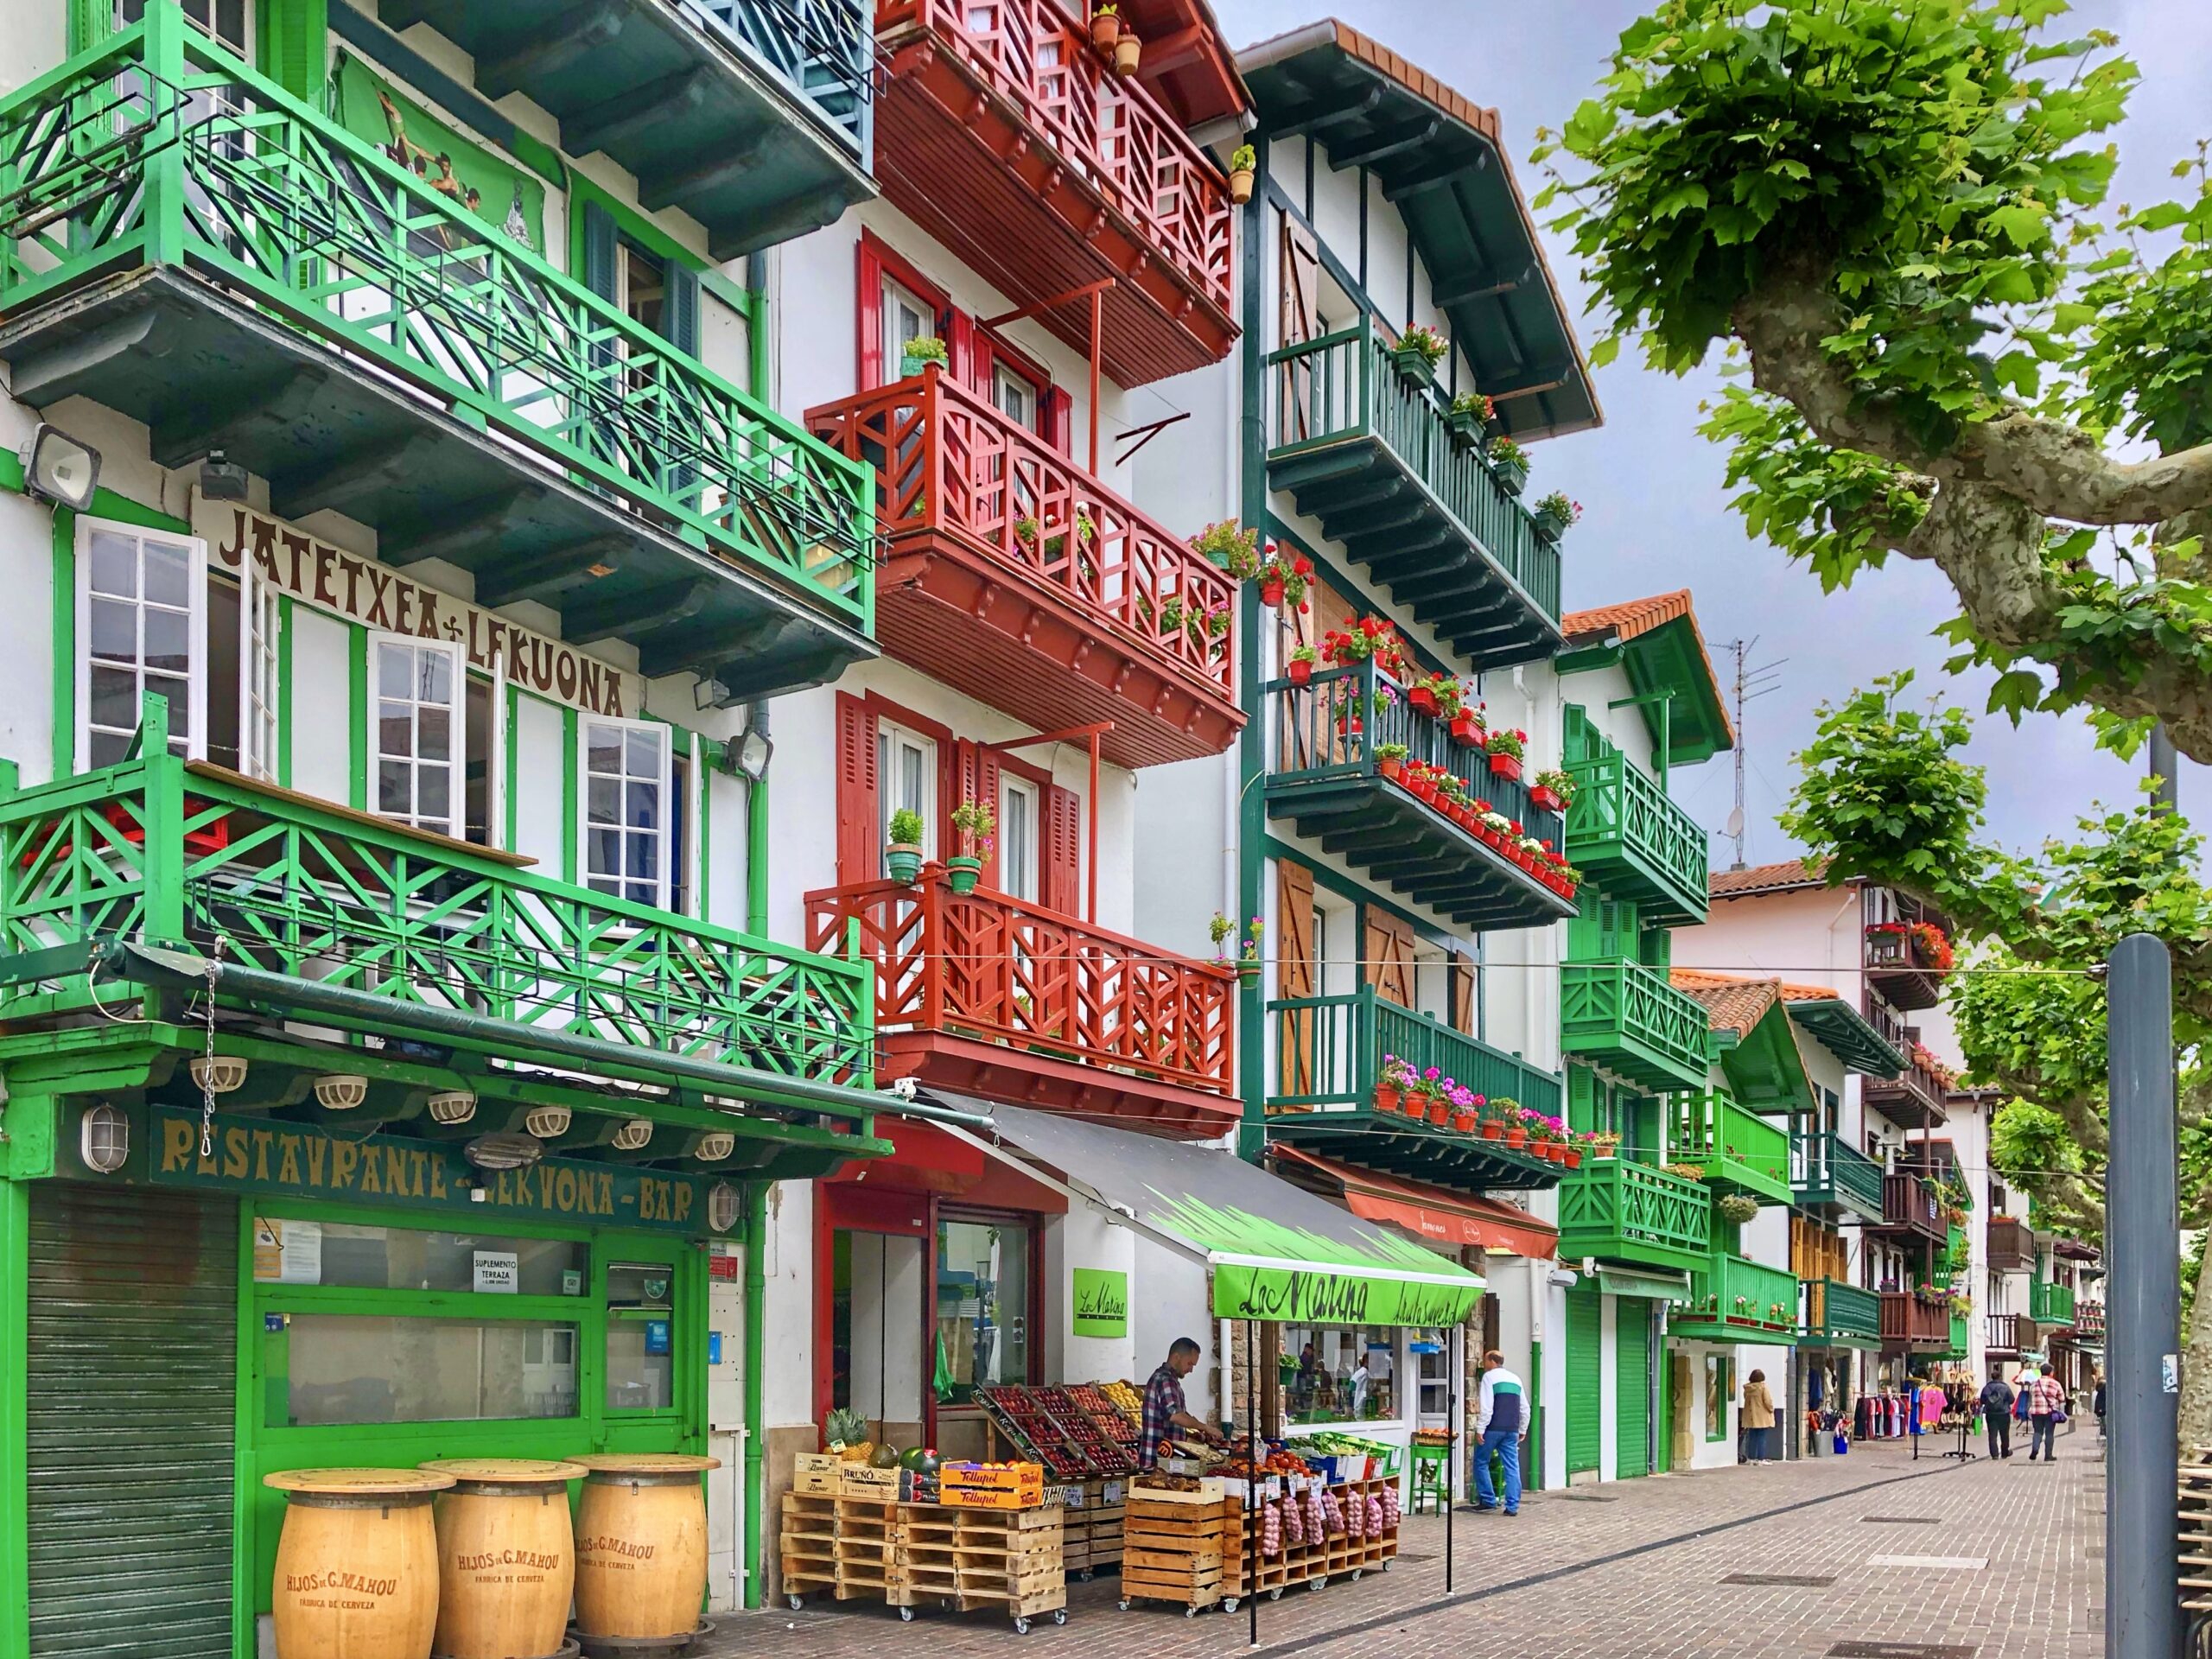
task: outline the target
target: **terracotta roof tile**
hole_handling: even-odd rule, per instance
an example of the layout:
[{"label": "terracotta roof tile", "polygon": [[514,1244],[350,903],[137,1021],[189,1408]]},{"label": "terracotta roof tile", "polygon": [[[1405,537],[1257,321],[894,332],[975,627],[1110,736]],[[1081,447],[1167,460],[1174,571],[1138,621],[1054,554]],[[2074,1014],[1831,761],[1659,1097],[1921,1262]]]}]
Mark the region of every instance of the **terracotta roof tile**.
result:
[{"label": "terracotta roof tile", "polygon": [[1686,588],[1646,598],[1567,613],[1561,617],[1561,629],[1570,647],[1581,641],[1615,636],[1626,641],[1675,620],[1687,619],[1707,677],[1713,686],[1726,747],[1733,747],[1734,734],[1724,699],[1720,698],[1718,675],[1696,619],[1691,590]]},{"label": "terracotta roof tile", "polygon": [[1670,974],[1671,985],[1706,1007],[1712,1028],[1732,1030],[1746,1036],[1777,1004],[1780,997],[1780,982],[1770,979],[1748,979],[1693,969],[1675,969]]},{"label": "terracotta roof tile", "polygon": [[1809,871],[1803,859],[1792,859],[1738,870],[1713,871],[1709,876],[1709,895],[1715,898],[1732,897],[1818,887],[1825,885],[1826,860],[1815,860]]},{"label": "terracotta roof tile", "polygon": [[1785,1001],[1802,1001],[1834,1000],[1843,1001],[1843,994],[1834,988],[1786,982],[1777,982],[1781,995]]},{"label": "terracotta roof tile", "polygon": [[1237,55],[1243,60],[1272,55],[1284,45],[1301,53],[1322,43],[1325,30],[1338,48],[1496,143],[1502,137],[1498,110],[1479,105],[1381,43],[1334,18],[1325,18],[1245,47]]}]

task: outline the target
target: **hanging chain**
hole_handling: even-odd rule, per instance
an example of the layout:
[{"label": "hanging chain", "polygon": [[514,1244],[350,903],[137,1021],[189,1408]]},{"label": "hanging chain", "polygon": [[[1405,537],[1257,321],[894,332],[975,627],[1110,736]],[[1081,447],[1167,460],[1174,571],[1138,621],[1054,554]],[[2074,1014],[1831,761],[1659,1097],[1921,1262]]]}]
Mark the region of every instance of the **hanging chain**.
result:
[{"label": "hanging chain", "polygon": [[203,970],[207,983],[204,1050],[200,1081],[202,1101],[200,1154],[202,1160],[212,1160],[214,1149],[213,1130],[217,1099],[213,1086],[215,1057],[216,1011],[215,1007],[216,985],[219,970],[217,960],[212,956],[206,961]]}]

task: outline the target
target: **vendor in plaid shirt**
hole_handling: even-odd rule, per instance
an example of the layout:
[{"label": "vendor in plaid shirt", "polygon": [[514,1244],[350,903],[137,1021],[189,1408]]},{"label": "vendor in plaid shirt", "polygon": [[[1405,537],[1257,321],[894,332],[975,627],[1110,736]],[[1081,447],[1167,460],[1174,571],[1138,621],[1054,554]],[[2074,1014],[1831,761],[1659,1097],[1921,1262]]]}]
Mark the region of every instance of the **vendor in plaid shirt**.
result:
[{"label": "vendor in plaid shirt", "polygon": [[1186,1336],[1173,1342],[1166,1360],[1151,1376],[1145,1388],[1138,1460],[1141,1470],[1155,1470],[1162,1445],[1179,1429],[1211,1441],[1219,1439],[1213,1429],[1185,1411],[1182,1380],[1196,1367],[1201,1354],[1200,1344]]}]

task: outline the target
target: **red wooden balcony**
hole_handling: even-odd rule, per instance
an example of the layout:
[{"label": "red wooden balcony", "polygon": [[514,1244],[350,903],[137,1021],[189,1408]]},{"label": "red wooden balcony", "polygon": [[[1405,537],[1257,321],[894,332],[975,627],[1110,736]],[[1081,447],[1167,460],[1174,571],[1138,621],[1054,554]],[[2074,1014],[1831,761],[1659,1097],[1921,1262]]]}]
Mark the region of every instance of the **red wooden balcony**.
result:
[{"label": "red wooden balcony", "polygon": [[[877,39],[890,67],[875,120],[875,172],[887,199],[1021,308],[1108,279],[1100,326],[1103,367],[1118,385],[1131,386],[1221,361],[1237,336],[1231,297],[1231,213],[1224,178],[1141,81],[1120,79],[1090,44],[1086,26],[1053,0],[876,0]],[[1039,320],[1074,349],[1088,352],[1090,311],[1088,297],[1051,307]]]},{"label": "red wooden balcony", "polygon": [[1121,1114],[1184,1133],[1217,1135],[1239,1121],[1242,1103],[1231,1091],[1236,971],[1183,957],[987,888],[955,895],[940,866],[930,866],[915,886],[887,880],[812,892],[806,898],[810,938],[843,942],[855,927],[860,950],[876,967],[875,1017],[878,1084],[912,1076],[923,1083],[1012,1103]]},{"label": "red wooden balcony", "polygon": [[1986,1350],[1992,1356],[2031,1354],[2036,1351],[2040,1339],[2037,1326],[2031,1318],[2024,1314],[1992,1313],[1986,1316]]},{"label": "red wooden balcony", "polygon": [[878,637],[889,653],[1044,732],[1110,720],[1100,752],[1106,760],[1128,768],[1218,753],[1233,741],[1246,719],[1236,702],[1232,629],[1217,634],[1207,618],[1231,615],[1236,584],[1214,565],[1027,430],[932,366],[921,376],[807,411],[806,425],[826,443],[876,468],[878,510],[888,550],[877,575]]},{"label": "red wooden balcony", "polygon": [[1915,1172],[1890,1172],[1883,1175],[1883,1214],[1881,1221],[1863,1223],[1865,1230],[1897,1235],[1915,1235],[1931,1242],[1946,1242],[1948,1228],[1942,1211],[1942,1197],[1935,1184]]},{"label": "red wooden balcony", "polygon": [[1951,1325],[1948,1300],[1928,1303],[1911,1292],[1883,1292],[1880,1298],[1880,1337],[1885,1346],[1948,1351],[1950,1345]]},{"label": "red wooden balcony", "polygon": [[1931,1129],[1947,1122],[1949,1087],[1917,1050],[1916,1032],[1908,1027],[1907,1067],[1894,1077],[1879,1079],[1869,1077],[1862,1079],[1861,1090],[1863,1103],[1902,1128]]}]

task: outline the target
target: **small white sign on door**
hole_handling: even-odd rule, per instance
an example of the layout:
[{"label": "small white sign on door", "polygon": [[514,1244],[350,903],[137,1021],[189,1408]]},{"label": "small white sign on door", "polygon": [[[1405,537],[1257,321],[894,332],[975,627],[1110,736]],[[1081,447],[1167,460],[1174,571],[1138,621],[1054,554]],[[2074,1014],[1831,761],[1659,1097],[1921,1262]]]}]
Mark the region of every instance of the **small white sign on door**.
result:
[{"label": "small white sign on door", "polygon": [[474,1288],[477,1293],[515,1294],[518,1287],[518,1254],[513,1252],[477,1250],[474,1254]]}]

